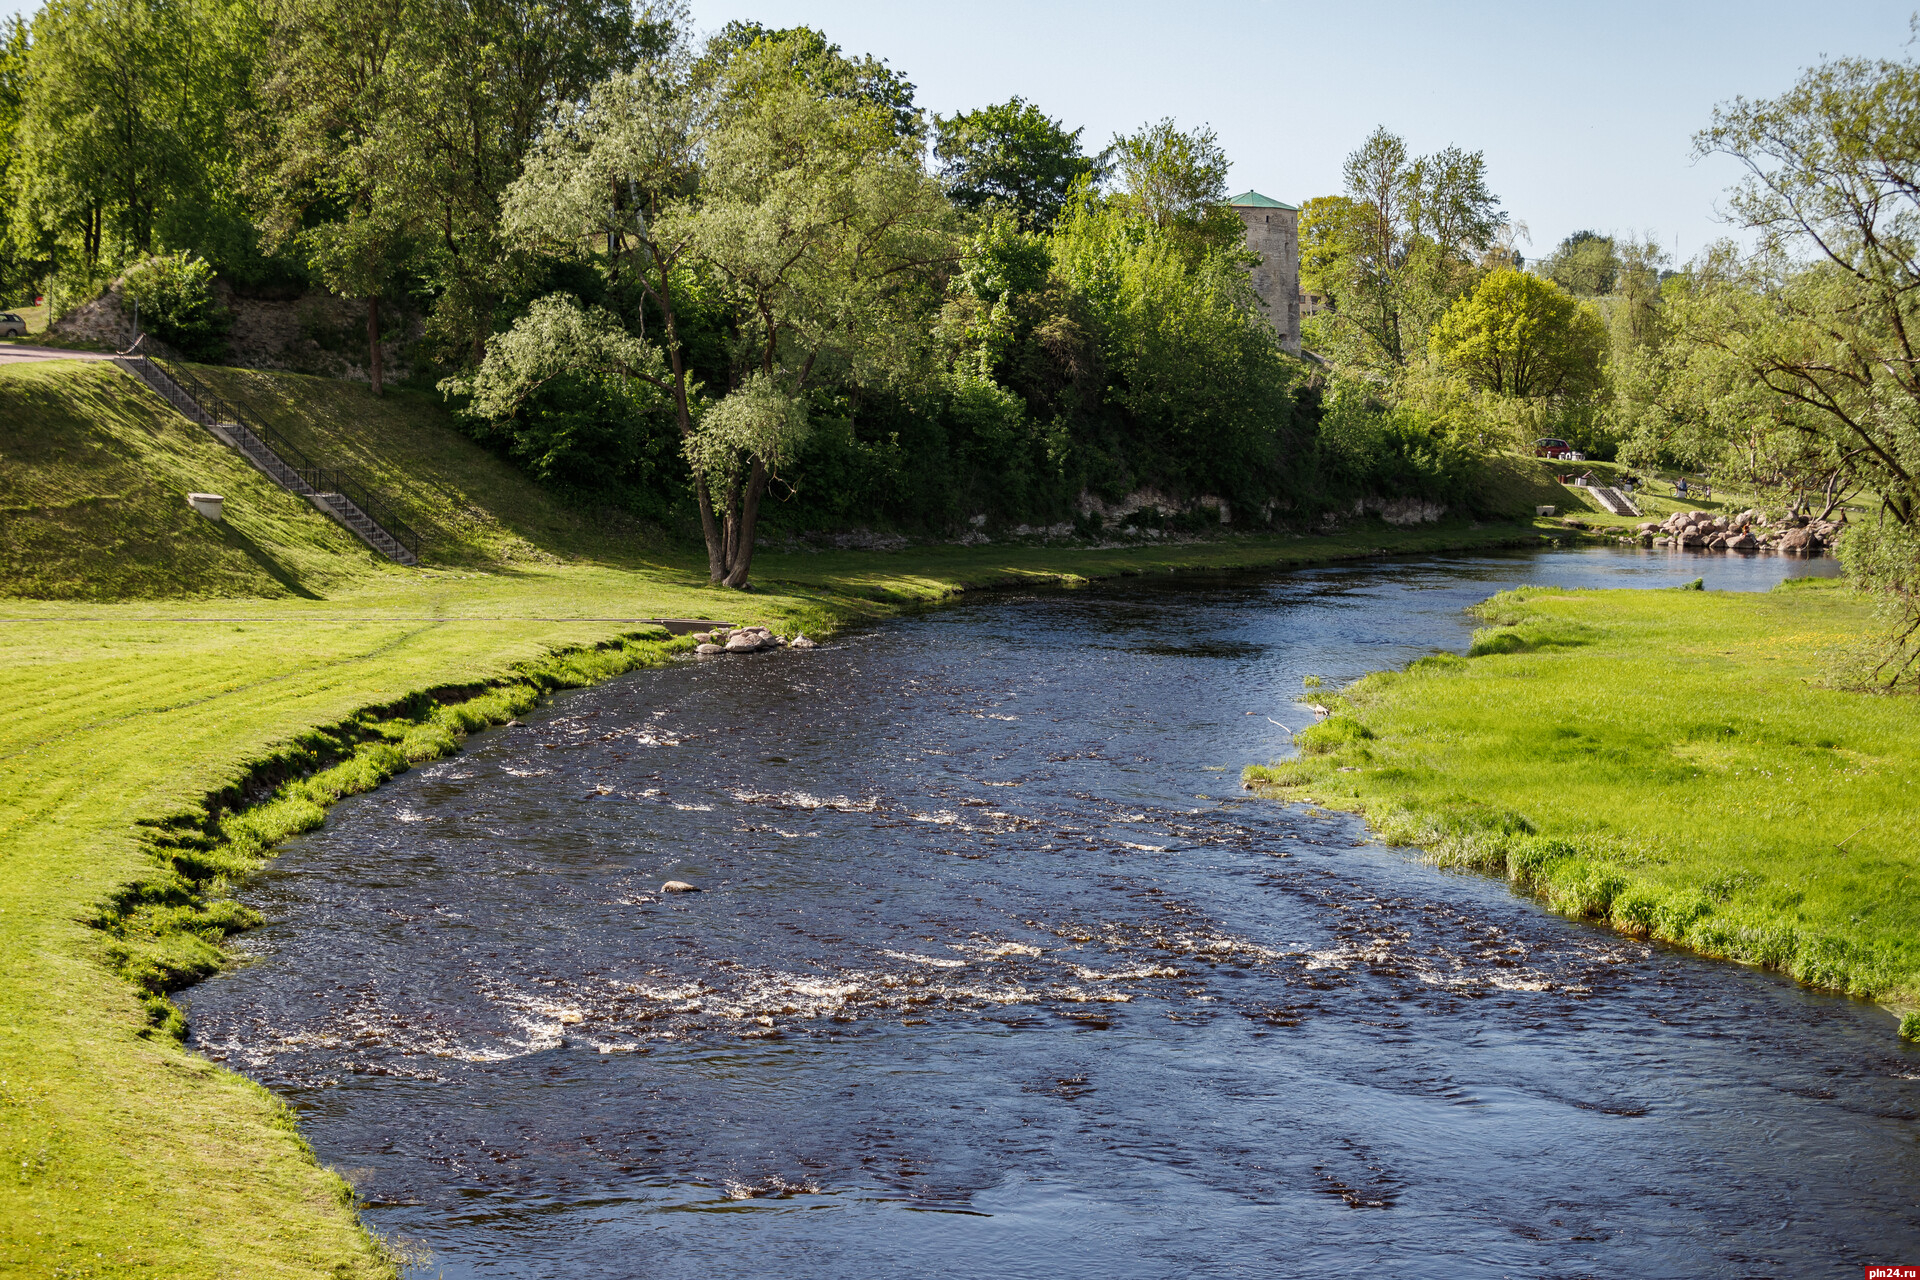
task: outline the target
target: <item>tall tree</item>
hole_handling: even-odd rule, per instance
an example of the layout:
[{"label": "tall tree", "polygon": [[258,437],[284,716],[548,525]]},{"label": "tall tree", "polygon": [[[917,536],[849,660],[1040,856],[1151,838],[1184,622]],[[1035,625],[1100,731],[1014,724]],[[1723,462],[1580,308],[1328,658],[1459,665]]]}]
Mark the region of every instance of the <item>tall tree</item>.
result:
[{"label": "tall tree", "polygon": [[1400,369],[1421,351],[1430,325],[1478,278],[1480,261],[1507,222],[1487,184],[1483,154],[1451,147],[1427,157],[1411,156],[1403,140],[1382,127],[1347,157],[1344,167],[1347,204],[1329,207],[1313,221],[1319,279],[1335,306],[1314,318],[1320,341],[1345,362],[1387,373]]},{"label": "tall tree", "polygon": [[732,20],[710,38],[691,75],[694,88],[702,92],[730,86],[735,93],[750,88],[731,74],[737,57],[757,48],[759,58],[778,58],[782,79],[797,82],[824,99],[867,103],[889,113],[894,131],[903,137],[919,137],[924,129],[923,115],[915,103],[915,85],[872,55],[849,56],[817,29],[805,26],[776,29],[755,22]]},{"label": "tall tree", "polygon": [[1092,176],[1096,163],[1081,152],[1081,129],[1071,131],[1017,95],[1006,102],[935,120],[935,155],[949,198],[960,208],[976,212],[998,207],[1012,212],[1025,230],[1047,230],[1058,216],[1075,181]]},{"label": "tall tree", "polygon": [[25,176],[19,153],[19,132],[30,80],[30,31],[25,21],[16,16],[0,28],[0,289],[9,294],[27,285],[44,252],[42,231],[30,219],[22,219],[17,203],[18,189]]},{"label": "tall tree", "polygon": [[229,152],[226,133],[228,113],[241,105],[253,58],[251,25],[215,0],[52,0],[34,19],[31,64],[18,130],[20,215],[71,246],[87,271],[106,258],[116,263],[153,251],[158,232],[171,220],[190,225],[224,194],[214,189],[213,167]]},{"label": "tall tree", "polygon": [[[693,440],[697,393],[681,318],[691,284],[687,272],[694,227],[676,213],[699,193],[704,142],[712,127],[712,96],[694,83],[692,60],[683,42],[670,40],[632,71],[595,87],[582,107],[563,108],[506,197],[503,223],[508,236],[522,245],[581,249],[599,241],[608,275],[637,288],[640,304],[619,322],[641,341],[649,337],[648,309],[657,319],[645,357],[615,343],[567,341],[553,366],[639,378],[668,397],[682,445]],[[479,371],[479,410],[497,419],[511,415],[530,388],[514,361],[490,349]],[[724,533],[716,517],[706,470],[696,461],[693,466],[695,495],[714,582],[728,575]],[[576,299],[551,299],[550,306],[581,310]],[[569,333],[588,327],[571,321]]]},{"label": "tall tree", "polygon": [[370,383],[376,396],[384,387],[380,303],[400,266],[415,218],[405,186],[409,174],[394,144],[404,73],[397,48],[410,15],[407,0],[285,0],[269,12],[270,50],[259,92],[260,108],[251,120],[250,184],[257,196],[270,245],[301,247],[329,290],[365,302]]},{"label": "tall tree", "polygon": [[1132,213],[1165,232],[1171,232],[1200,246],[1227,247],[1242,241],[1245,231],[1240,219],[1224,204],[1230,163],[1213,130],[1205,125],[1183,132],[1170,117],[1130,134],[1116,136],[1108,151],[1118,198]]},{"label": "tall tree", "polygon": [[527,266],[508,251],[498,235],[504,193],[518,177],[541,128],[558,105],[582,101],[596,82],[631,65],[647,28],[636,25],[630,0],[408,0],[410,10],[397,47],[400,68],[389,139],[409,221],[426,236],[418,269],[437,294],[431,328],[445,353],[478,364],[502,299]]},{"label": "tall tree", "polygon": [[[1920,66],[1911,61],[1838,59],[1807,71],[1791,90],[1769,101],[1736,100],[1716,110],[1713,126],[1695,139],[1698,153],[1730,155],[1748,174],[1733,193],[1732,211],[1760,240],[1755,281],[1772,302],[1767,322],[1738,330],[1738,347],[1755,374],[1774,392],[1812,411],[1820,428],[1859,448],[1859,464],[1889,515],[1902,526],[1920,525],[1920,141],[1912,125],[1920,116]],[[1766,269],[1766,263],[1789,263],[1809,253],[1817,265],[1805,270]]]},{"label": "tall tree", "polygon": [[[549,299],[539,323],[573,335],[574,366],[618,373],[659,389],[671,404],[693,474],[712,580],[737,588],[748,585],[760,503],[807,431],[809,394],[821,383],[882,385],[919,357],[941,274],[957,256],[949,206],[921,166],[919,139],[899,133],[896,111],[862,93],[820,92],[858,79],[820,66],[810,40],[758,35],[720,68],[667,56],[595,89],[585,109],[563,115],[509,195],[506,225],[518,234],[600,244],[608,273],[637,286],[643,305],[622,319],[639,346],[607,341],[605,327],[575,300]],[[717,284],[734,350],[717,398],[702,399],[691,375],[682,321],[690,301],[708,279]],[[531,316],[490,346],[474,388],[513,385],[512,361],[531,369],[518,335],[533,328]],[[583,316],[559,326],[562,311]]]},{"label": "tall tree", "polygon": [[805,424],[805,395],[825,374],[854,385],[886,384],[924,347],[922,314],[940,294],[932,276],[959,256],[943,198],[921,166],[919,139],[900,135],[894,113],[860,97],[824,96],[792,71],[792,53],[779,41],[759,41],[729,64],[721,110],[706,144],[700,199],[669,214],[668,223],[683,228],[695,253],[725,284],[738,334],[736,383],[710,424],[704,418],[688,446],[688,459],[707,475],[721,520],[725,585],[742,588],[748,582],[760,502]]},{"label": "tall tree", "polygon": [[1571,293],[1584,296],[1597,296],[1611,293],[1624,267],[1613,238],[1584,229],[1568,235],[1540,265],[1542,272]]},{"label": "tall tree", "polygon": [[1479,389],[1510,398],[1561,397],[1588,393],[1599,387],[1607,337],[1605,324],[1591,305],[1583,304],[1552,283],[1520,270],[1504,269],[1489,274],[1470,294],[1456,300],[1431,331],[1431,349],[1437,360],[1461,372]]}]

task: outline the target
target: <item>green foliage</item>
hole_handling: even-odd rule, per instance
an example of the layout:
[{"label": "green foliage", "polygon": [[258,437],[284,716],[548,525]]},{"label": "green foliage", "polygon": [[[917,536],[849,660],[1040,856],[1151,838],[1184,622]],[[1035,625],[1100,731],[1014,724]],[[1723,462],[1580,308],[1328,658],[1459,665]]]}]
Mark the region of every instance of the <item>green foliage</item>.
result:
[{"label": "green foliage", "polygon": [[1324,395],[1317,436],[1319,476],[1332,493],[1383,496],[1416,496],[1440,502],[1472,504],[1473,483],[1482,463],[1482,451],[1445,411],[1410,399],[1394,406],[1384,402],[1375,383],[1337,376]]},{"label": "green foliage", "polygon": [[657,516],[666,513],[685,471],[674,462],[675,436],[667,399],[656,386],[662,364],[660,352],[629,335],[610,312],[582,306],[571,294],[553,294],[536,300],[527,314],[488,344],[486,357],[474,375],[446,380],[444,390],[469,397],[463,414],[476,438],[500,447],[541,479],[578,490],[627,493],[632,504]]},{"label": "green foliage", "polygon": [[[890,120],[892,129],[903,138],[917,138],[922,132],[921,112],[914,102],[915,86],[880,60],[868,55],[849,57],[819,30],[805,26],[776,29],[752,21],[730,20],[708,40],[702,56],[690,71],[696,85],[724,85],[735,98],[749,98],[774,81],[797,85],[811,94],[827,100],[876,108]],[[760,63],[760,74],[743,77],[739,74],[742,54]]]},{"label": "green foliage", "polygon": [[210,360],[223,354],[232,317],[213,292],[214,271],[209,264],[185,250],[174,254],[151,258],[128,271],[125,277],[125,295],[138,304],[141,326],[191,359]]},{"label": "green foliage", "polygon": [[1591,231],[1584,230],[1571,233],[1540,265],[1541,274],[1574,295],[1590,297],[1612,294],[1625,268],[1613,239]]},{"label": "green foliage", "polygon": [[194,249],[223,262],[239,262],[249,256],[252,238],[230,165],[232,116],[247,109],[250,78],[260,46],[252,9],[199,0],[178,4],[149,0],[54,0],[34,17],[29,73],[19,109],[16,245],[87,270],[142,257],[158,248]]},{"label": "green foliage", "polygon": [[1224,202],[1230,163],[1212,128],[1205,126],[1183,131],[1169,117],[1129,135],[1116,135],[1107,153],[1117,189],[1116,203],[1134,217],[1155,227],[1164,235],[1204,248],[1229,249],[1241,245],[1245,224]]},{"label": "green foliage", "polygon": [[1480,256],[1498,247],[1507,219],[1487,185],[1483,155],[1451,147],[1428,156],[1412,157],[1403,140],[1382,127],[1345,161],[1346,194],[1314,205],[1302,225],[1303,284],[1332,303],[1305,326],[1312,345],[1349,367],[1391,376],[1419,356],[1429,327],[1474,281]]},{"label": "green foliage", "polygon": [[1000,208],[1011,212],[1025,230],[1047,230],[1060,213],[1075,182],[1093,174],[1093,162],[1081,152],[1079,128],[1071,131],[1017,95],[1006,102],[935,120],[935,157],[949,198],[958,208],[978,213]]},{"label": "green foliage", "polygon": [[720,511],[737,517],[753,478],[763,487],[767,479],[777,479],[808,435],[810,427],[805,400],[780,386],[774,378],[755,369],[739,387],[705,410],[683,447],[688,463],[712,485]]},{"label": "green foliage", "polygon": [[1591,392],[1599,387],[1608,334],[1598,314],[1547,280],[1523,271],[1502,268],[1486,276],[1472,293],[1457,300],[1434,326],[1429,342],[1434,359],[1463,373],[1478,389],[1497,395],[1522,398],[1569,397]]},{"label": "green foliage", "polygon": [[1082,305],[1109,379],[1105,403],[1118,411],[1088,443],[1087,474],[1098,485],[1103,460],[1111,470],[1107,484],[1124,490],[1149,480],[1185,493],[1214,492],[1251,506],[1285,489],[1286,460],[1304,445],[1293,396],[1302,370],[1276,348],[1236,251],[1199,247],[1178,226],[1168,231],[1131,213],[1125,204],[1100,205],[1082,198],[1062,217],[1051,251],[1062,292]]}]

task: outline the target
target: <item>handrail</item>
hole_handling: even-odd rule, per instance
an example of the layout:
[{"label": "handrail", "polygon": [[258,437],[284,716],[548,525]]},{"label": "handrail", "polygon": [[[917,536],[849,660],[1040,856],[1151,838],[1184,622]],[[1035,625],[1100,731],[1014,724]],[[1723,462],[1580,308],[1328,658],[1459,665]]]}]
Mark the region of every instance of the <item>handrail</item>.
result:
[{"label": "handrail", "polygon": [[149,353],[141,357],[153,363],[199,407],[217,422],[230,422],[251,432],[317,493],[340,493],[418,560],[420,540],[418,534],[401,519],[386,500],[341,468],[318,466],[282,434],[266,424],[248,421],[237,408],[177,362],[164,360]]}]

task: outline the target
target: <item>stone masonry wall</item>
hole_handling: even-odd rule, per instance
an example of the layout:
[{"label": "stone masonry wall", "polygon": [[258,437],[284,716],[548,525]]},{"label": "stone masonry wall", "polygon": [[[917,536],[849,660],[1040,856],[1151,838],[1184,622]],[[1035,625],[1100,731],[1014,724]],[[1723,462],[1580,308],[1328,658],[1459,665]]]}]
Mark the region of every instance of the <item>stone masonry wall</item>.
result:
[{"label": "stone masonry wall", "polygon": [[1284,349],[1296,355],[1301,351],[1299,278],[1298,215],[1294,210],[1235,204],[1234,209],[1246,224],[1248,246],[1261,255],[1261,262],[1252,272],[1255,290],[1266,304],[1268,316],[1275,328]]}]

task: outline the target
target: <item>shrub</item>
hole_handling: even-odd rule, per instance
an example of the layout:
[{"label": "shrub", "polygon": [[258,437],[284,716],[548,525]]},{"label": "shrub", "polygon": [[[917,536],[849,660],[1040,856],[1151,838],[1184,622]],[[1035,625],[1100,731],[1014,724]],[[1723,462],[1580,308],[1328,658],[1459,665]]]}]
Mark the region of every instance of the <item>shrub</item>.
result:
[{"label": "shrub", "polygon": [[185,252],[151,258],[130,270],[125,277],[126,296],[137,303],[141,326],[191,359],[214,359],[224,353],[233,316],[216,299],[213,292],[214,270],[196,255]]}]

